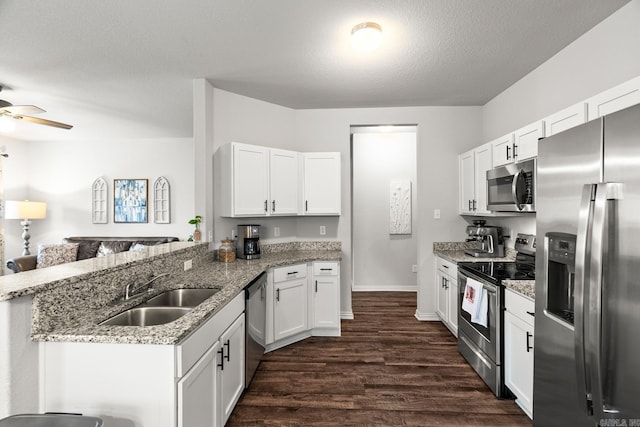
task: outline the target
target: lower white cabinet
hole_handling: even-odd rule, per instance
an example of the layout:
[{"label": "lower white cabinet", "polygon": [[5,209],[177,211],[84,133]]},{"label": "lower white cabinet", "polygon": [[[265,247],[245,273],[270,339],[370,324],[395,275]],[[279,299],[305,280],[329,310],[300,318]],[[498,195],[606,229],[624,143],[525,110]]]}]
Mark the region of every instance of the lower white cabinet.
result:
[{"label": "lower white cabinet", "polygon": [[516,402],[530,418],[532,418],[533,408],[533,379],[534,357],[534,302],[527,298],[507,288],[505,292],[505,307],[506,307],[504,328],[505,344],[505,384],[517,397]]},{"label": "lower white cabinet", "polygon": [[444,325],[457,337],[458,319],[458,293],[457,270],[457,265],[439,257],[436,257],[436,281],[437,297],[436,312],[441,319]]},{"label": "lower white cabinet", "polygon": [[223,426],[240,396],[244,386],[244,293],[241,293],[178,345],[50,342],[40,343],[41,362],[40,379],[41,389],[40,412],[73,412],[102,417],[108,427],[139,427],[143,426],[166,427]]},{"label": "lower white cabinet", "polygon": [[273,268],[268,271],[266,311],[266,352],[271,351],[312,336],[340,336],[340,276],[339,261],[319,261],[312,263]]}]

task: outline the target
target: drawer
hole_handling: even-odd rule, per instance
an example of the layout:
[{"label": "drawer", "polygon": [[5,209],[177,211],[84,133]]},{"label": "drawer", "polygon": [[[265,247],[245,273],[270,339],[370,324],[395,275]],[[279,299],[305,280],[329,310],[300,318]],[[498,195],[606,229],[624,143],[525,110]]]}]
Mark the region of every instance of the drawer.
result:
[{"label": "drawer", "polygon": [[436,259],[437,269],[444,273],[452,276],[455,277],[457,276],[457,264],[454,263],[439,257],[436,257]]},{"label": "drawer", "polygon": [[339,273],[339,264],[336,262],[313,262],[313,276],[337,276]]},{"label": "drawer", "polygon": [[274,268],[273,273],[273,279],[274,283],[276,283],[294,279],[306,277],[307,273],[307,264],[298,264],[290,266]]},{"label": "drawer", "polygon": [[534,325],[534,317],[531,313],[535,313],[535,305],[534,301],[510,289],[506,289],[505,294],[505,304],[506,310],[515,316],[526,322],[532,326]]}]

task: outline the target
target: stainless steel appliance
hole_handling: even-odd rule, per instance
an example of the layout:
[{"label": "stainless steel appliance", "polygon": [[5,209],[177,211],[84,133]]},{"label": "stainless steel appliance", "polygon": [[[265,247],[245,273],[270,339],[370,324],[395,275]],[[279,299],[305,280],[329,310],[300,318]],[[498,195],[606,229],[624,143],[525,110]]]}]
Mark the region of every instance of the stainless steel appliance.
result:
[{"label": "stainless steel appliance", "polygon": [[260,235],[260,225],[248,225],[238,225],[237,257],[243,259],[247,259],[247,260],[260,258],[261,252],[259,239]]},{"label": "stainless steel appliance", "polygon": [[[496,262],[458,263],[458,272],[459,291],[458,298],[458,350],[494,393],[498,397],[506,397],[508,393],[504,384],[503,354],[504,288],[501,283],[504,279],[535,279],[535,235],[518,234],[515,247],[518,252],[515,262]],[[487,326],[472,322],[470,314],[462,309],[465,288],[469,277],[482,283],[488,299],[487,310]]]},{"label": "stainless steel appliance", "polygon": [[509,164],[495,168],[486,172],[487,182],[487,208],[492,211],[499,211],[532,212],[536,210],[535,202],[536,192],[536,159],[529,159],[523,161]]},{"label": "stainless steel appliance", "polygon": [[464,251],[467,254],[476,257],[504,257],[504,239],[501,227],[487,226],[484,225],[484,221],[481,221],[477,224],[468,226],[466,230],[469,237],[466,241],[471,241],[473,240],[481,242],[481,248],[471,248]]},{"label": "stainless steel appliance", "polygon": [[538,238],[536,298],[534,368],[534,425],[539,426],[563,426],[632,425],[640,423],[640,277],[640,106],[635,106],[595,120],[540,141],[538,159],[537,234]]},{"label": "stainless steel appliance", "polygon": [[245,314],[246,318],[245,343],[245,388],[247,388],[252,380],[259,365],[265,350],[266,303],[266,291],[267,275],[263,272],[260,276],[252,281],[245,289]]}]

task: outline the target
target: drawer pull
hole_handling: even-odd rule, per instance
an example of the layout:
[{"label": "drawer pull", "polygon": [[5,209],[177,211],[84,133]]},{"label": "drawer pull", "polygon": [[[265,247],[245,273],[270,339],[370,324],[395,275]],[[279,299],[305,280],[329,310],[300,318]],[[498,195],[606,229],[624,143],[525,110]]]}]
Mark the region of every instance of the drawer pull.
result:
[{"label": "drawer pull", "polygon": [[293,275],[298,274],[298,271],[293,271],[295,272],[288,272],[287,275]]},{"label": "drawer pull", "polygon": [[535,313],[534,312],[526,311],[526,313],[533,317],[535,317]]},{"label": "drawer pull", "polygon": [[331,271],[334,269],[330,268],[320,268],[320,271]]}]

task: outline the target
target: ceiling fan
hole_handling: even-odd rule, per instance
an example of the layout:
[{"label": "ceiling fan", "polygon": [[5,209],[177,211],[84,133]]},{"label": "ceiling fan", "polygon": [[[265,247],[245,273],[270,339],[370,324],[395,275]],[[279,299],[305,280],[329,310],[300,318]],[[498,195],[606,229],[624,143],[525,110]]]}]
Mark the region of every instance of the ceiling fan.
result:
[{"label": "ceiling fan", "polygon": [[[0,99],[0,117],[8,117],[33,123],[55,127],[65,129],[70,129],[74,126],[63,123],[31,116],[26,114],[40,114],[46,112],[45,110],[33,105],[14,105],[7,101]],[[4,87],[0,85],[0,93]]]}]

